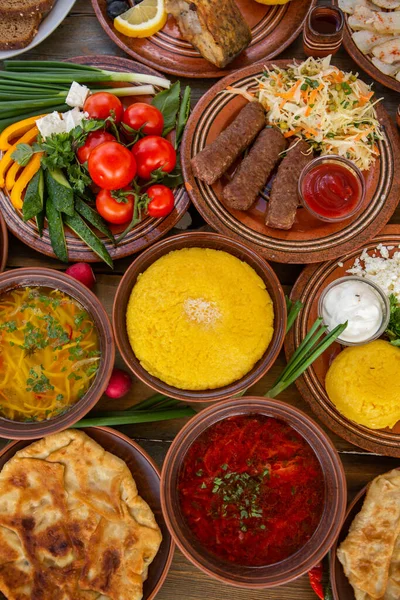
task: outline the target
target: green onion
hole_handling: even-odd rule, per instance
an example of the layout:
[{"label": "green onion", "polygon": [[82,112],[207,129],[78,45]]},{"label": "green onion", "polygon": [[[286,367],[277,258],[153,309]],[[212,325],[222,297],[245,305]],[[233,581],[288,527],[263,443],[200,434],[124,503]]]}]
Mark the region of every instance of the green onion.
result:
[{"label": "green onion", "polygon": [[347,326],[347,322],[339,325],[326,335],[323,340],[317,343],[320,338],[326,333],[327,329],[322,323],[322,319],[318,318],[313,325],[289,361],[286,367],[277,379],[272,387],[264,396],[274,398],[280,393],[294,382],[297,378],[301,376],[304,372],[331,344],[335,342]]},{"label": "green onion", "polygon": [[[12,124],[19,121],[23,118],[27,118],[43,114],[43,110],[36,110],[32,112],[26,113],[22,115],[18,114],[13,117],[7,118],[3,118],[0,112],[0,131],[3,131],[7,127]],[[53,111],[66,112],[72,108],[64,104],[60,104],[52,108]]]}]

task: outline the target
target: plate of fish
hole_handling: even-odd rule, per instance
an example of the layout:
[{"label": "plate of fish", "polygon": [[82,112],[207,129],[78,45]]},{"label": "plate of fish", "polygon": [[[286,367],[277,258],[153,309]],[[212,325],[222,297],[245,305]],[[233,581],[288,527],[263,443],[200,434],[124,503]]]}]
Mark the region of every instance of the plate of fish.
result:
[{"label": "plate of fish", "polygon": [[349,600],[379,598],[387,600],[396,600],[400,595],[399,563],[400,547],[399,531],[400,527],[400,470],[395,469],[378,476],[367,486],[359,492],[349,507],[341,532],[331,551],[330,565],[332,589],[334,600]]},{"label": "plate of fish", "polygon": [[7,600],[42,598],[129,598],[133,600],[152,600],[165,580],[172,559],[174,545],[162,519],[160,500],[160,475],[154,462],[136,443],[117,431],[102,427],[94,427],[83,430],[70,429],[30,442],[22,441],[14,442],[3,449],[0,455],[0,535],[2,551],[0,555],[0,590]]},{"label": "plate of fish", "polygon": [[321,420],[336,433],[348,441],[368,450],[395,457],[400,457],[399,369],[400,365],[400,311],[399,307],[400,289],[399,269],[400,251],[400,226],[390,224],[372,240],[337,260],[332,260],[316,265],[309,265],[304,269],[293,288],[291,298],[303,303],[303,309],[293,329],[286,338],[285,350],[288,357],[305,337],[317,317],[329,332],[339,323],[347,323],[345,330],[331,347],[321,355],[296,383],[301,394]]},{"label": "plate of fish", "polygon": [[400,2],[396,0],[334,0],[345,14],[345,24],[343,42],[347,51],[357,64],[373,78],[382,84],[400,93]]},{"label": "plate of fish", "polygon": [[[131,56],[145,64],[177,76],[204,78],[222,77],[238,69],[280,54],[297,36],[300,32],[310,7],[315,4],[317,0],[196,0],[192,2],[181,0],[145,0],[141,2],[114,2],[110,0],[92,0],[93,7],[104,30],[119,47]],[[145,28],[141,22],[154,13],[153,22],[157,21],[157,26]]]},{"label": "plate of fish", "polygon": [[323,59],[310,58],[300,64],[283,60],[257,65],[241,70],[219,82],[204,95],[192,113],[182,142],[182,163],[187,190],[196,207],[208,223],[218,231],[247,243],[269,260],[290,263],[311,263],[340,256],[367,241],[385,225],[397,206],[400,182],[399,174],[400,160],[398,134],[388,115],[370,88],[354,74],[341,71],[330,63],[330,56]]}]

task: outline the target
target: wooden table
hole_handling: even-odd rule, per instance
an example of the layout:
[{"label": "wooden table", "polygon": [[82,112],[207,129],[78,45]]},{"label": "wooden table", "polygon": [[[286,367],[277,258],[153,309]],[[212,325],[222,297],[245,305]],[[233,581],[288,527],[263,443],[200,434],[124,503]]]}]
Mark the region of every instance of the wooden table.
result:
[{"label": "wooden table", "polygon": [[[204,597],[213,600],[224,600],[228,595],[231,600],[260,600],[266,598],[273,600],[311,600],[316,598],[309,585],[307,575],[286,586],[266,591],[249,591],[226,586],[208,577],[189,563],[180,552],[176,551],[173,563],[165,583],[158,596],[158,600],[199,600]],[[125,56],[123,52],[106,36],[96,18],[89,0],[78,0],[70,14],[56,31],[45,41],[35,49],[23,55],[26,59],[59,60],[80,55],[107,55]],[[329,431],[322,425],[338,449],[346,472],[350,500],[360,488],[377,475],[398,466],[397,460],[364,451],[348,443]],[[184,419],[159,423],[120,427],[123,432],[143,446],[161,467],[165,455],[174,436],[183,425]],[[110,315],[115,291],[122,276],[133,258],[128,258],[116,262],[114,272],[110,271],[107,266],[100,264],[95,267],[97,282],[95,290]],[[63,270],[64,266],[59,262],[34,252],[11,235],[7,268],[11,269],[25,266],[40,266]],[[128,407],[152,394],[149,389],[139,381],[135,381],[130,394],[121,400],[112,402],[114,409]],[[301,270],[302,266],[274,264],[275,269],[287,293]],[[283,353],[266,377],[250,390],[251,395],[262,395],[271,384],[284,365]],[[399,99],[398,94],[376,83],[374,88],[378,97],[383,97],[385,107],[394,119]],[[285,401],[312,415],[312,411],[300,396],[294,385],[279,397]],[[213,80],[195,80],[187,80],[193,91],[193,104],[213,85]],[[343,49],[335,56],[335,64],[345,70],[360,71]],[[303,59],[301,35],[280,57]],[[400,208],[390,222],[400,224]],[[124,368],[121,358],[117,356],[117,365]],[[370,78],[361,72],[363,80],[370,82]],[[101,404],[110,406],[110,401],[102,400]]]}]

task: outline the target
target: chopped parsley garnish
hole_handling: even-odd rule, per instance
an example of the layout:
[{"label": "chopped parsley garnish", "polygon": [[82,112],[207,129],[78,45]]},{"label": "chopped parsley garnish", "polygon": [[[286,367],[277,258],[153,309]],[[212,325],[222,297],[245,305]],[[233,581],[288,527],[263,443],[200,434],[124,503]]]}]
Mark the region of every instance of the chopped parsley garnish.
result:
[{"label": "chopped parsley garnish", "polygon": [[41,371],[39,375],[34,368],[30,369],[28,378],[26,381],[26,391],[32,391],[35,393],[41,393],[54,390],[54,386],[51,385],[49,380],[42,371],[43,367],[42,364],[40,367]]}]

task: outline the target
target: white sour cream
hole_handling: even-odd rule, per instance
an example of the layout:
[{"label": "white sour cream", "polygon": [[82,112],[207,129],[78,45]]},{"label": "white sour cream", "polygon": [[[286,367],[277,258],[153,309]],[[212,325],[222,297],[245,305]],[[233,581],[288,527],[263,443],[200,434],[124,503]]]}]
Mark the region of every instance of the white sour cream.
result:
[{"label": "white sour cream", "polygon": [[366,341],[376,334],[381,326],[383,317],[384,307],[382,300],[373,287],[366,282],[356,280],[349,278],[349,281],[344,281],[335,285],[327,291],[323,299],[321,315],[324,323],[330,332],[339,324],[348,321],[347,327],[341,335],[340,340],[353,343],[361,343]]}]

